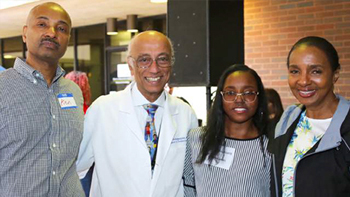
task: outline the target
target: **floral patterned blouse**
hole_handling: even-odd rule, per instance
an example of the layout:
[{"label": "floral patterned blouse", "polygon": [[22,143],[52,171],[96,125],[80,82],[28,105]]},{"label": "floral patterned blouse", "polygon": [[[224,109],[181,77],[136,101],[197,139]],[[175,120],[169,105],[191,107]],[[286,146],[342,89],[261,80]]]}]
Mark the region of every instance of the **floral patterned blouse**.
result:
[{"label": "floral patterned blouse", "polygon": [[306,117],[306,110],[301,115],[300,119],[289,144],[287,150],[283,165],[282,174],[282,197],[293,197],[293,186],[294,174],[296,166],[300,159],[320,140],[326,131],[331,122],[332,118],[326,119],[313,119]]}]

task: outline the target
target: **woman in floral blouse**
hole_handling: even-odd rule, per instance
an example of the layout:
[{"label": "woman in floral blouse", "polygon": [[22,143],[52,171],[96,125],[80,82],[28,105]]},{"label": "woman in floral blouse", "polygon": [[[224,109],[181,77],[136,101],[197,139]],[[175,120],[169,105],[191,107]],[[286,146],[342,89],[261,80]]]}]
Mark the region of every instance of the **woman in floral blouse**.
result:
[{"label": "woman in floral blouse", "polygon": [[340,66],[337,52],[333,46],[325,39],[318,37],[305,37],[300,40],[294,45],[289,53],[287,60],[288,74],[288,81],[291,91],[300,104],[291,106],[286,109],[275,129],[275,140],[270,145],[270,149],[273,154],[273,165],[272,176],[273,180],[272,189],[273,196],[277,196],[290,197],[294,196],[298,197],[345,196],[350,196],[350,117],[349,113],[350,103],[341,96],[334,93],[334,85],[337,81],[339,77]]}]

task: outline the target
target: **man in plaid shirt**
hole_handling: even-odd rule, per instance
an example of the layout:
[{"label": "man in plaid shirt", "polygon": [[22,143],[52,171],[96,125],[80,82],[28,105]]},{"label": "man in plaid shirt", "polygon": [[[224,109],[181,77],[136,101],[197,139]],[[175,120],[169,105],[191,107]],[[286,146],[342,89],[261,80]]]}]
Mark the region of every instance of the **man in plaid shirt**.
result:
[{"label": "man in plaid shirt", "polygon": [[70,38],[71,20],[67,12],[59,4],[49,2],[38,5],[30,11],[26,24],[23,28],[23,33],[22,37],[27,46],[28,51],[26,59],[17,58],[13,68],[8,69],[0,74],[0,197],[17,197],[21,196],[38,197],[82,197],[84,194],[76,172],[75,162],[82,136],[83,124],[83,98],[79,87],[73,82],[63,77],[65,72],[58,64],[60,58],[64,55]]}]

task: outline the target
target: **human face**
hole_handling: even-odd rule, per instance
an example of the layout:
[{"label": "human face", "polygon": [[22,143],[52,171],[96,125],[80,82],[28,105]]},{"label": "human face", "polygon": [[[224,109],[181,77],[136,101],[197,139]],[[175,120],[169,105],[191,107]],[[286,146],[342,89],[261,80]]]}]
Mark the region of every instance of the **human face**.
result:
[{"label": "human face", "polygon": [[275,115],[274,104],[272,102],[268,102],[268,108],[269,118],[270,120],[274,119]]},{"label": "human face", "polygon": [[304,47],[302,46],[297,48],[291,53],[288,71],[289,74],[288,81],[291,91],[301,104],[305,104],[306,108],[313,109],[329,106],[333,102],[335,98],[333,91],[334,84],[337,80],[339,76],[339,70],[333,71],[331,66],[324,52],[315,47],[309,46]]},{"label": "human face", "polygon": [[[222,100],[223,104],[223,108],[225,113],[226,122],[237,123],[239,124],[251,121],[258,107],[258,96],[255,101],[250,103],[249,102],[245,102],[241,96],[238,96],[234,102],[226,102],[223,98]],[[246,71],[237,71],[230,74],[226,79],[224,84],[223,91],[232,91],[238,93],[250,92],[255,91],[253,92],[258,92],[257,82],[252,74]]]},{"label": "human face", "polygon": [[52,3],[47,3],[38,6],[31,11],[28,17],[27,23],[23,30],[23,40],[26,44],[28,49],[28,54],[27,61],[28,63],[41,61],[56,64],[66,51],[70,36],[71,22],[70,18],[66,12],[66,11],[56,4]]},{"label": "human face", "polygon": [[155,60],[149,68],[141,68],[137,66],[135,60],[141,57],[145,56],[149,56],[154,60],[158,58],[162,56],[166,56],[171,57],[171,51],[169,42],[163,34],[156,32],[152,31],[150,32],[145,32],[138,35],[135,39],[131,45],[130,56],[133,58],[128,58],[128,62],[131,73],[134,77],[137,84],[138,89],[141,93],[148,101],[153,102],[158,98],[163,91],[166,84],[169,80],[171,71],[171,67],[166,68],[160,67],[157,64]]}]

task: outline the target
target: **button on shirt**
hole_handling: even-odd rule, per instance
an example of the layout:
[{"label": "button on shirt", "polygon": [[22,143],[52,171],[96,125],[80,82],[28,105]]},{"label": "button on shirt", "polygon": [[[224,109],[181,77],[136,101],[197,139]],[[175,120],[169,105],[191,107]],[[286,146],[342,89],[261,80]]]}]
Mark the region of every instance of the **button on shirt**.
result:
[{"label": "button on shirt", "polygon": [[[78,86],[72,82],[62,77],[64,74],[63,68],[58,67],[51,86],[48,86],[41,73],[28,65],[21,59],[17,58],[14,67],[5,71],[0,74],[0,193],[0,197],[30,196],[31,197],[79,197],[84,195],[80,182],[76,173],[75,163],[82,137],[83,125],[83,100],[81,92]],[[61,109],[57,96],[63,93],[72,93],[78,108]]]}]

